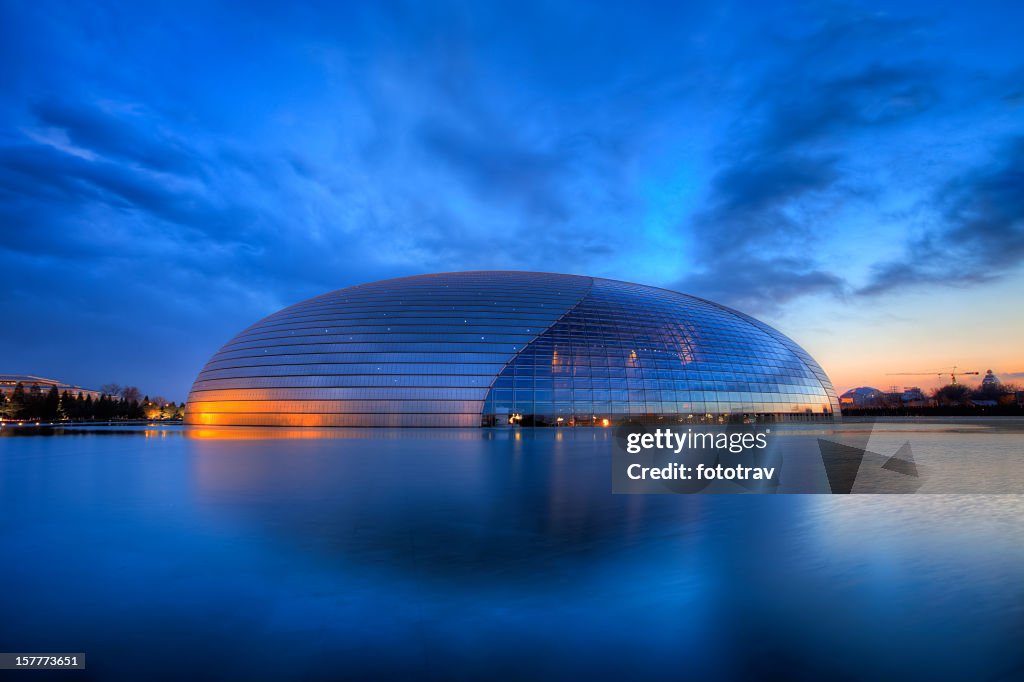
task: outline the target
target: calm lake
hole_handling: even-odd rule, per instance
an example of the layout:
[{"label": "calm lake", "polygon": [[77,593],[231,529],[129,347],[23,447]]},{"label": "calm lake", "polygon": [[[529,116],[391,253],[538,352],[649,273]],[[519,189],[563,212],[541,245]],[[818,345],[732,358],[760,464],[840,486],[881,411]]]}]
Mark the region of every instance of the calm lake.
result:
[{"label": "calm lake", "polygon": [[352,430],[289,432],[268,430],[90,429],[0,437],[0,652],[86,652],[88,669],[64,674],[74,680],[198,679],[493,678],[747,679],[770,676],[788,680],[1020,680],[1024,672],[1024,495],[1024,481],[1024,422],[1005,420],[875,424],[870,449],[890,454],[910,439],[916,461],[936,473],[918,491],[985,490],[991,494],[833,495],[611,495],[611,430]]}]

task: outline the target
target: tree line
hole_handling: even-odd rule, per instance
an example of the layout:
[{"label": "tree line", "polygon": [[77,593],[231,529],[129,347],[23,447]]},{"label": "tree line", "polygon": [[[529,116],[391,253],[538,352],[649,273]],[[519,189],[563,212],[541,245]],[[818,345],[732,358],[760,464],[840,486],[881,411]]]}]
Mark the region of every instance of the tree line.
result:
[{"label": "tree line", "polygon": [[931,398],[940,405],[949,406],[955,406],[978,400],[992,401],[1009,405],[1015,401],[1015,396],[1021,389],[1018,385],[997,383],[974,388],[959,383],[946,385],[932,391]]},{"label": "tree line", "polygon": [[1024,407],[1018,403],[1018,395],[1022,389],[1020,385],[996,383],[973,388],[967,385],[957,383],[940,387],[931,391],[928,398],[921,401],[903,402],[899,393],[882,394],[881,398],[872,404],[855,406],[843,405],[842,414],[852,416],[877,416],[884,415],[907,416],[964,416],[968,415],[1013,416],[1024,414]]},{"label": "tree line", "polygon": [[0,395],[0,418],[8,420],[41,421],[91,421],[181,419],[185,403],[178,405],[161,397],[152,400],[147,396],[139,397],[137,387],[119,387],[117,392],[107,393],[105,389],[99,398],[94,399],[91,395],[73,394],[68,391],[60,392],[54,386],[48,391],[29,391],[19,382],[10,394]]}]

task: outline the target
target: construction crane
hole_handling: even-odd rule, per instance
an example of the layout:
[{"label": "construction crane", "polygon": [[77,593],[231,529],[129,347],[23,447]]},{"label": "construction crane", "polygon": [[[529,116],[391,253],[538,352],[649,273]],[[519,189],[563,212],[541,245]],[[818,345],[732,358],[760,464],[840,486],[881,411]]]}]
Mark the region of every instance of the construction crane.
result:
[{"label": "construction crane", "polygon": [[928,372],[887,373],[887,376],[942,376],[948,373],[951,379],[952,385],[957,385],[957,375],[980,375],[979,371],[967,371],[957,372],[958,366],[954,366],[950,368],[945,368]]}]

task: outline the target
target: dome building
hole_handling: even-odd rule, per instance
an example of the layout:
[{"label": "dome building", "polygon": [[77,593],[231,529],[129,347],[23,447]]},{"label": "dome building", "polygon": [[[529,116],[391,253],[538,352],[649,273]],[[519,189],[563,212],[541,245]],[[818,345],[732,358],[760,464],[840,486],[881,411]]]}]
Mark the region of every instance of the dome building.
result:
[{"label": "dome building", "polygon": [[840,405],[855,408],[876,408],[884,406],[885,394],[878,389],[871,387],[858,387],[849,390],[839,396]]},{"label": "dome building", "polygon": [[840,407],[830,380],[808,353],[778,331],[744,314],[709,301],[658,288],[599,278],[544,273],[483,271],[412,276],[349,287],[300,302],[258,321],[225,344],[200,372],[189,394],[185,422],[198,425],[474,427],[479,426],[610,425],[627,421],[664,422],[837,419]]}]

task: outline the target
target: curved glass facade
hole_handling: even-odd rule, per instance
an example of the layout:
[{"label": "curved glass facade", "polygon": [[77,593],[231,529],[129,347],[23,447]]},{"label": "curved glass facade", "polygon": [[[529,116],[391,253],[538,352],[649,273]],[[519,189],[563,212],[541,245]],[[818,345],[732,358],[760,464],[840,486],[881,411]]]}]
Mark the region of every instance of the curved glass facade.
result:
[{"label": "curved glass facade", "polygon": [[293,305],[254,324],[220,348],[198,376],[189,395],[186,423],[214,425],[352,426],[607,425],[627,420],[832,419],[839,406],[829,379],[810,356],[785,336],[748,316],[704,300],[656,288],[581,276],[516,272],[466,272],[408,277],[345,288]]}]

